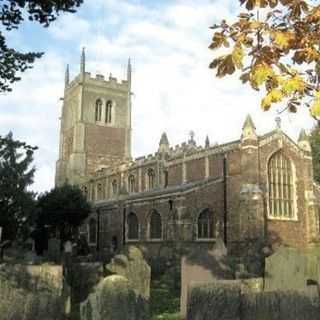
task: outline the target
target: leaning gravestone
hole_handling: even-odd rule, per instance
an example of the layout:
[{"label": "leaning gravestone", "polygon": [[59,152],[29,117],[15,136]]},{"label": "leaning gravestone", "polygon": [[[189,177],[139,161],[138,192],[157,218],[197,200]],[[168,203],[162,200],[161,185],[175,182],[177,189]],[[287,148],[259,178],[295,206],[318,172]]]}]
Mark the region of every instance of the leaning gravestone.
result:
[{"label": "leaning gravestone", "polygon": [[148,302],[150,295],[150,287],[151,271],[150,267],[147,263],[143,257],[142,253],[137,247],[133,246],[128,246],[125,250],[124,254],[116,255],[106,267],[107,270],[113,274],[121,275],[128,279],[131,285],[137,294],[141,295]]},{"label": "leaning gravestone", "polygon": [[143,299],[136,294],[129,282],[125,277],[117,275],[113,275],[105,278],[99,283],[94,292],[95,293],[90,294],[87,300],[81,304],[80,311],[80,319],[83,320],[148,320],[146,309],[146,306]]},{"label": "leaning gravestone", "polygon": [[182,257],[181,264],[181,291],[180,310],[182,318],[186,315],[187,307],[187,303],[188,287],[191,282],[211,282],[220,279],[233,279],[233,273],[230,267],[227,254],[227,250],[222,240],[218,238],[212,249],[202,249],[196,248],[190,251],[187,256]]},{"label": "leaning gravestone", "polygon": [[265,265],[265,291],[284,290],[301,290],[306,288],[306,280],[308,279],[307,264],[307,260],[306,256],[297,249],[293,248],[285,247],[280,247],[274,254],[266,258]]}]

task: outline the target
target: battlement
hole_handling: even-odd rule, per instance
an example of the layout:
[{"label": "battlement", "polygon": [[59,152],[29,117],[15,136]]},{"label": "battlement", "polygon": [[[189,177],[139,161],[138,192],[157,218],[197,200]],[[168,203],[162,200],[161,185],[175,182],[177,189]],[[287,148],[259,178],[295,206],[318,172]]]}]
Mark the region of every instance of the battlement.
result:
[{"label": "battlement", "polygon": [[66,90],[70,90],[74,87],[80,84],[82,84],[82,80],[83,81],[85,85],[89,85],[102,87],[119,90],[123,91],[127,91],[131,88],[129,88],[129,84],[127,80],[120,80],[115,77],[110,76],[106,79],[104,75],[100,74],[93,75],[89,72],[84,73],[84,78],[82,78],[81,74],[77,75],[70,83],[66,85]]}]

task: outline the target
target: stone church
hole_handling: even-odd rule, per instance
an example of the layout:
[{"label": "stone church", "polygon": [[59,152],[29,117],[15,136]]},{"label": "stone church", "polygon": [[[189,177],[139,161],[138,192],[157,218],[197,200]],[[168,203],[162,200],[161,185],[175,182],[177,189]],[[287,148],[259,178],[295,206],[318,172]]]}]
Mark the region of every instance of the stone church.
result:
[{"label": "stone church", "polygon": [[171,147],[167,135],[163,132],[156,153],[135,159],[131,158],[131,65],[129,60],[127,71],[127,79],[120,81],[110,75],[107,79],[99,73],[94,77],[86,71],[85,51],[82,51],[80,73],[70,82],[68,68],[65,77],[65,87],[61,121],[59,158],[56,167],[56,185],[67,183],[79,185],[93,206],[93,212],[80,230],[87,238],[91,247],[99,251],[112,247],[119,248],[126,243],[132,243],[151,253],[171,243],[177,242],[198,246],[207,246],[218,238],[222,238],[231,252],[241,253],[242,243],[261,240],[271,243],[281,243],[300,248],[311,246],[320,240],[319,202],[320,188],[314,182],[311,150],[307,134],[302,130],[297,143],[282,131],[279,120],[275,129],[266,134],[258,136],[252,117],[247,116],[238,140],[218,145],[211,145],[208,138],[204,146],[198,146],[191,133],[189,141],[175,147]]}]

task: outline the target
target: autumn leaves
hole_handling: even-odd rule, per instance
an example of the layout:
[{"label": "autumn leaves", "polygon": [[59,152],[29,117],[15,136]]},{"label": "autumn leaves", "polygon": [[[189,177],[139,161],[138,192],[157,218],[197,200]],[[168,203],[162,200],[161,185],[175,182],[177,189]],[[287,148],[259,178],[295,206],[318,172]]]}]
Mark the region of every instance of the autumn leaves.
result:
[{"label": "autumn leaves", "polygon": [[265,94],[261,102],[262,109],[267,110],[274,104],[280,103],[291,112],[296,112],[299,106],[305,105],[309,108],[311,116],[320,120],[320,6],[317,2],[300,0],[239,0],[249,11],[239,15],[238,21],[229,25],[225,20],[211,28],[216,30],[209,48],[214,50],[221,48],[229,52],[216,58],[210,63],[210,68],[217,70],[217,76],[221,77],[235,73],[237,70],[241,73],[240,78],[244,83],[249,83],[252,88],[256,90],[262,89]]}]

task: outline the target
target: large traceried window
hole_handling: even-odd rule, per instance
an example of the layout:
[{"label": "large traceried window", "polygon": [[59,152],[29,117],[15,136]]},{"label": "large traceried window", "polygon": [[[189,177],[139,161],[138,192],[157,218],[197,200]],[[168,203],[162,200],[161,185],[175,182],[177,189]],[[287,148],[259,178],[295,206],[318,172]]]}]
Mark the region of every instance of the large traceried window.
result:
[{"label": "large traceried window", "polygon": [[106,104],[105,113],[105,123],[111,123],[112,121],[112,101],[110,100],[108,100]]},{"label": "large traceried window", "polygon": [[127,218],[128,234],[128,240],[138,240],[139,238],[139,226],[138,219],[135,213],[131,212],[130,213]]},{"label": "large traceried window", "polygon": [[156,211],[154,209],[151,213],[149,228],[149,238],[154,240],[158,239],[158,240],[162,238],[162,223],[160,214]]},{"label": "large traceried window", "polygon": [[97,99],[95,107],[95,119],[96,123],[97,121],[101,121],[102,107],[102,101],[101,99]]},{"label": "large traceried window", "polygon": [[269,218],[290,219],[295,219],[294,197],[294,193],[293,174],[292,165],[289,159],[285,157],[281,151],[277,152],[270,158],[268,166],[268,175],[269,207]]},{"label": "large traceried window", "polygon": [[197,237],[199,239],[213,239],[215,235],[214,232],[214,225],[213,214],[208,208],[203,210],[200,214],[198,218],[198,222]]}]

